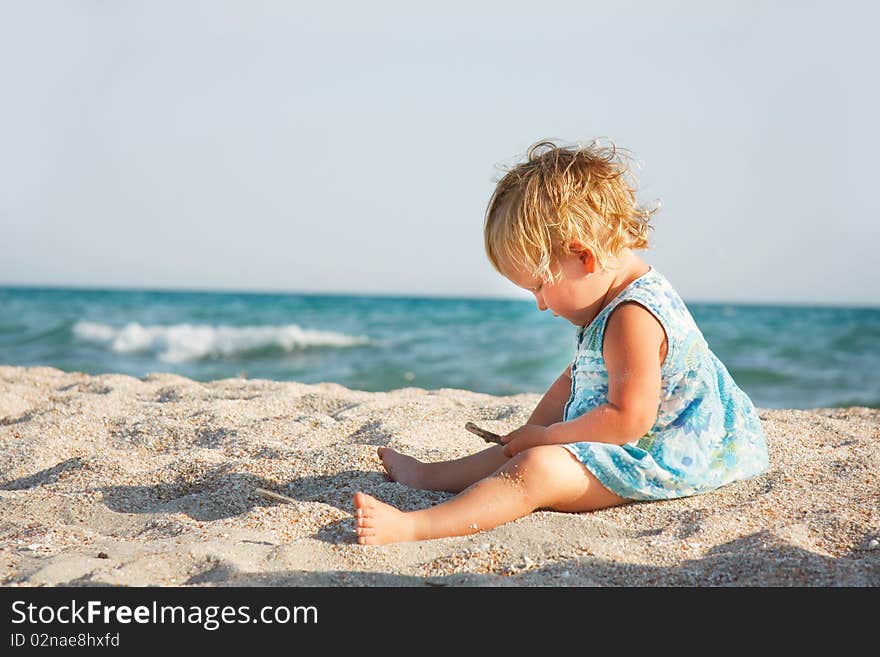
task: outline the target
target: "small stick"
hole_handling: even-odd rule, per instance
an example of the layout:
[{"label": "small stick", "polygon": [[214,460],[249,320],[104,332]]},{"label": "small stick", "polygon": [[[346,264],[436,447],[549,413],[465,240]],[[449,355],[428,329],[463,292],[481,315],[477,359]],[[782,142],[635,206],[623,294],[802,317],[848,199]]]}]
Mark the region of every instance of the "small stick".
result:
[{"label": "small stick", "polygon": [[471,422],[467,422],[464,427],[469,431],[483,438],[486,442],[490,442],[499,444],[503,444],[499,435],[479,427]]},{"label": "small stick", "polygon": [[296,504],[298,501],[292,498],[275,492],[260,488],[256,488],[255,491],[260,496],[277,501]]}]

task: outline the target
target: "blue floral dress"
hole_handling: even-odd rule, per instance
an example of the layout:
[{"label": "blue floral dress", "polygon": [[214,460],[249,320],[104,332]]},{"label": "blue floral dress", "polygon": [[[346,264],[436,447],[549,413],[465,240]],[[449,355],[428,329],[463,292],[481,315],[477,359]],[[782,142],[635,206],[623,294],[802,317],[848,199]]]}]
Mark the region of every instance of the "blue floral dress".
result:
[{"label": "blue floral dress", "polygon": [[725,367],[712,352],[684,303],[666,278],[653,268],[631,283],[586,326],[579,328],[577,353],[572,365],[572,392],[564,410],[564,421],[572,420],[608,401],[608,376],[602,353],[604,331],[611,312],[622,303],[635,302],[646,308],[659,320],[666,332],[669,351],[661,369],[661,396],[656,421],[648,433],[638,440],[621,445],[597,442],[579,442],[562,445],[590,470],[604,486],[621,497],[637,500],[653,500],[683,497],[713,490],[728,483],[753,477],[768,468],[768,456],[764,434],[755,407],[749,398],[735,383]]}]

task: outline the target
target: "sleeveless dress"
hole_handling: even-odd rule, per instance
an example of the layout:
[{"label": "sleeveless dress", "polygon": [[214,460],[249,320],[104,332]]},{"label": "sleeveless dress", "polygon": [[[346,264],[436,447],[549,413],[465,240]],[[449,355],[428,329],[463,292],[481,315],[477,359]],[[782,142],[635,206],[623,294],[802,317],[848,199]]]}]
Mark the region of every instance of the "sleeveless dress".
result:
[{"label": "sleeveless dress", "polygon": [[572,392],[564,410],[564,422],[574,419],[608,401],[608,376],[602,353],[604,332],[610,313],[622,303],[635,302],[647,309],[659,320],[666,332],[669,351],[661,369],[661,397],[656,421],[648,433],[638,440],[621,445],[597,442],[582,442],[563,444],[604,486],[621,497],[636,500],[654,500],[684,497],[713,490],[728,483],[753,477],[768,468],[768,455],[764,434],[755,407],[749,398],[735,383],[725,367],[712,352],[684,303],[666,278],[652,267],[649,271],[628,285],[587,326],[579,327],[577,353],[572,365]]}]

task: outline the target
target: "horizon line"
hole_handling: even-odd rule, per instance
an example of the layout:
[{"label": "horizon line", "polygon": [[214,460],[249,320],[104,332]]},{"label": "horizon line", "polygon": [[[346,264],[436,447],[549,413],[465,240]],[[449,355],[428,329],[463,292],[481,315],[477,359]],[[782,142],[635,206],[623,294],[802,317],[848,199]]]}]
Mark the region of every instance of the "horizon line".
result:
[{"label": "horizon line", "polygon": [[[74,291],[139,292],[177,294],[208,294],[231,295],[272,296],[345,297],[359,297],[372,298],[479,301],[517,301],[533,303],[531,299],[512,296],[473,295],[469,296],[453,293],[364,292],[348,291],[262,290],[227,288],[229,289],[210,288],[118,286],[45,284],[14,284],[0,283],[0,290],[5,289]],[[818,308],[880,309],[880,303],[872,305],[815,301],[728,300],[688,298],[684,301],[689,304],[747,306],[778,306]]]}]

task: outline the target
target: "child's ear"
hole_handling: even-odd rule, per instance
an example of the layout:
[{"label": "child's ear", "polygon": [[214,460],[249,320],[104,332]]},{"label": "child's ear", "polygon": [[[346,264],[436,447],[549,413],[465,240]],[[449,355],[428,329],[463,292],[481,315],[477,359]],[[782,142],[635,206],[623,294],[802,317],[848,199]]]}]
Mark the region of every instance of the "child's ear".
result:
[{"label": "child's ear", "polygon": [[574,239],[569,245],[570,252],[574,255],[578,256],[587,273],[595,273],[597,270],[596,260],[593,251]]}]

